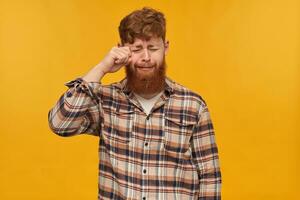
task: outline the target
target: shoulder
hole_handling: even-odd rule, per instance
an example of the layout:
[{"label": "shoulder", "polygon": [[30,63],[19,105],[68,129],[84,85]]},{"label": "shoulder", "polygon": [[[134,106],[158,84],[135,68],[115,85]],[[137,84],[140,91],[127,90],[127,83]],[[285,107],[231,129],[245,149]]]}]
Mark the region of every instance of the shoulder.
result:
[{"label": "shoulder", "polygon": [[118,93],[122,90],[124,82],[124,80],[121,80],[121,81],[109,83],[110,84],[105,84],[101,83],[101,91],[105,97],[106,94],[107,95],[113,95],[114,93]]},{"label": "shoulder", "polygon": [[172,83],[174,94],[174,95],[183,99],[184,100],[189,100],[197,102],[202,105],[205,106],[206,106],[206,102],[201,94],[183,85],[182,84],[170,79],[169,79]]},{"label": "shoulder", "polygon": [[101,99],[103,103],[107,103],[110,105],[114,103],[114,102],[116,103],[122,101],[127,102],[127,99],[123,92],[124,88],[124,79],[122,80],[117,82],[113,82],[108,84],[101,84]]},{"label": "shoulder", "polygon": [[182,84],[168,78],[169,81],[171,82],[173,90],[173,95],[172,93],[171,98],[174,100],[172,101],[176,101],[182,105],[186,105],[186,107],[188,107],[192,109],[195,113],[199,113],[200,112],[207,107],[207,103],[206,102],[201,94],[183,85]]}]

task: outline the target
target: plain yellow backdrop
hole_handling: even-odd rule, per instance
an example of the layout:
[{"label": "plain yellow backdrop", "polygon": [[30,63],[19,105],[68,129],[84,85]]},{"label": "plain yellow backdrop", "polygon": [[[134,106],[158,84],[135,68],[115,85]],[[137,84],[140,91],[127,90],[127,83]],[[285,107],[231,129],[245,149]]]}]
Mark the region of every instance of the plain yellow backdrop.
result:
[{"label": "plain yellow backdrop", "polygon": [[[223,182],[222,195],[224,200],[266,200],[299,199],[299,167],[300,83],[300,0],[233,0],[147,1],[45,0],[0,0],[0,87],[1,91],[0,114],[1,131],[0,148],[0,199],[7,200],[19,199],[40,200],[91,200],[97,198],[98,162],[98,138],[86,135],[67,138],[58,137],[48,129],[47,115],[48,111],[66,89],[64,83],[84,74],[101,60],[110,49],[119,41],[117,29],[121,18],[133,10],[147,5],[165,12],[167,20],[167,37],[170,42],[170,50],[167,56],[168,76],[200,94],[208,102],[216,133],[216,139],[219,149]],[[124,75],[124,70],[104,77],[103,82],[107,84],[121,79]]]}]

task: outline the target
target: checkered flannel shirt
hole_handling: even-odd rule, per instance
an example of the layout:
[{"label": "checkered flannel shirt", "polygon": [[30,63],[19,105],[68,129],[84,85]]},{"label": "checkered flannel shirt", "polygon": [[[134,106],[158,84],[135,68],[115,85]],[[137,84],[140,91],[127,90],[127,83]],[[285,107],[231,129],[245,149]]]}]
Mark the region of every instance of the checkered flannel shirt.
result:
[{"label": "checkered flannel shirt", "polygon": [[221,200],[221,176],[218,153],[213,126],[207,106],[202,97],[167,77],[165,81],[165,90],[148,115],[143,110],[141,105],[126,84],[127,78],[109,85],[93,82],[87,82],[80,78],[67,82],[68,90],[60,98],[48,114],[49,125],[53,132],[61,136],[72,136],[80,134],[91,134],[99,137],[99,168],[98,199],[106,199],[173,200],[197,199],[202,200]]}]

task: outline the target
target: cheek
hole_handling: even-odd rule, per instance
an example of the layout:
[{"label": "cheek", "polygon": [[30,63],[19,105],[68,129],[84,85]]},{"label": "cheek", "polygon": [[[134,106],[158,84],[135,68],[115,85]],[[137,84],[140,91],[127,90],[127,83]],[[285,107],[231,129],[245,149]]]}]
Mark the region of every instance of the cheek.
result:
[{"label": "cheek", "polygon": [[158,52],[154,52],[152,55],[152,58],[156,60],[162,60],[162,59],[164,56],[164,52],[162,51],[156,51]]},{"label": "cheek", "polygon": [[138,62],[139,58],[137,55],[132,55],[131,58],[131,63],[134,64]]},{"label": "cheek", "polygon": [[158,55],[156,55],[152,58],[154,59],[156,63],[162,63],[163,61],[164,55],[160,54]]}]

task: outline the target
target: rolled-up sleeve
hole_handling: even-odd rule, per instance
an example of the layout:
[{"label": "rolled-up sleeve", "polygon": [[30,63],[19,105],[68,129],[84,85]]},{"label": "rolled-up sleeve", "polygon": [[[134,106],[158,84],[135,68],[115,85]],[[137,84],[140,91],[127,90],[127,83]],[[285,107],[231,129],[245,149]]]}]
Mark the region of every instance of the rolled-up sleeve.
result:
[{"label": "rolled-up sleeve", "polygon": [[48,113],[48,120],[49,126],[53,132],[63,137],[77,135],[83,133],[94,135],[98,136],[100,131],[99,129],[100,125],[100,109],[101,105],[100,96],[101,84],[94,82],[86,82],[82,78],[78,78],[64,84],[69,88],[64,94],[63,93],[53,108],[50,109]]},{"label": "rolled-up sleeve", "polygon": [[217,145],[215,141],[215,135],[213,126],[207,106],[205,105],[201,110],[199,115],[199,119],[197,124],[194,128],[191,145],[192,149],[192,157],[197,167],[198,174],[199,178],[200,189],[199,194],[199,200],[221,200],[221,174],[219,162],[218,150]]}]

